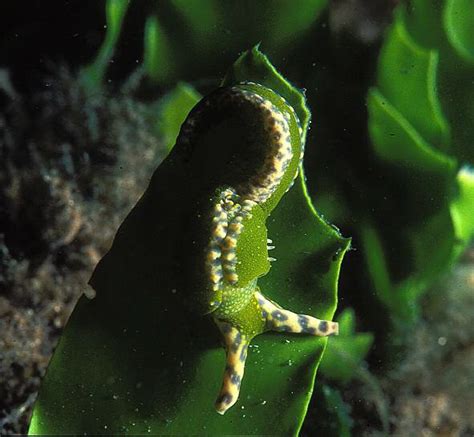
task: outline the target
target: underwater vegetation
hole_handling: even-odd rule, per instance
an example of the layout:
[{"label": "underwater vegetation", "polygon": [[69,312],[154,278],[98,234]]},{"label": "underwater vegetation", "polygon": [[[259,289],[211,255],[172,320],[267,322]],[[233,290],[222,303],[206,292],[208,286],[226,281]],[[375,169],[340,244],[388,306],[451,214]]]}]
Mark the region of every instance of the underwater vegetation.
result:
[{"label": "underwater vegetation", "polygon": [[[283,195],[297,175],[309,114],[302,95],[280,76],[257,48],[238,59],[224,81],[226,87],[211,94],[196,107],[182,127],[175,147],[155,172],[146,193],[121,226],[111,248],[96,269],[90,282],[98,295],[92,300],[82,297],[71,317],[45,377],[29,433],[61,433],[65,428],[95,433],[106,429],[113,433],[190,433],[194,432],[295,433],[301,426],[310,393],[311,380],[324,349],[324,340],[317,345],[310,336],[255,336],[263,331],[304,332],[324,337],[336,330],[335,324],[285,310],[268,299],[299,311],[330,319],[336,304],[336,280],[341,260],[349,242],[317,216],[311,206],[301,174],[287,194]],[[227,362],[223,380],[224,359],[216,327],[211,325],[210,312],[227,343]],[[270,269],[266,235],[275,243],[275,266]],[[284,411],[277,420],[272,416],[277,407]],[[313,273],[310,266],[317,262],[321,266]],[[317,294],[312,292],[315,283],[321,291]],[[265,225],[266,214],[275,209]]]},{"label": "underwater vegetation", "polygon": [[[465,382],[473,376],[474,257],[471,244],[474,232],[474,102],[474,11],[468,0],[417,0],[394,2],[327,2],[323,0],[223,2],[218,0],[147,2],[109,0],[83,10],[104,30],[88,56],[66,57],[66,67],[54,67],[45,80],[48,85],[24,91],[7,64],[1,70],[0,159],[0,432],[24,432],[41,381],[29,433],[219,433],[329,435],[468,435],[474,431],[474,393]],[[190,261],[176,249],[186,247],[177,213],[185,203],[187,214],[201,212],[192,195],[215,176],[219,157],[197,160],[195,183],[185,186],[182,169],[165,164],[180,151],[174,148],[183,123],[194,106],[221,85],[232,86],[250,80],[285,98],[301,123],[305,154],[302,172],[265,222],[276,262],[255,274],[262,294],[289,310],[339,322],[339,335],[328,340],[284,333],[259,335],[250,344],[238,402],[221,417],[212,406],[223,378],[225,354],[216,328],[197,306],[214,301],[186,295],[182,284],[197,278],[183,278],[179,266]],[[86,285],[95,266],[111,246],[118,227],[145,190],[151,177],[151,187],[122,226],[111,249],[91,281],[96,293]],[[59,334],[63,333],[45,378],[44,372]],[[259,250],[245,255],[250,271]],[[3,38],[1,49],[14,42]],[[166,272],[157,283],[156,271]],[[257,156],[248,161],[254,169]]]}]

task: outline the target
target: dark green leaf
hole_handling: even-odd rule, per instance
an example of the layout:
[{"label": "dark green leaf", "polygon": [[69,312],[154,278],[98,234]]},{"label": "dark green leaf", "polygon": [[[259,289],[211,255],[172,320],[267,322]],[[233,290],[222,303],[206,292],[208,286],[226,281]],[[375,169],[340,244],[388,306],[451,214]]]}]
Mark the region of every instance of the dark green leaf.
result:
[{"label": "dark green leaf", "polygon": [[310,122],[310,113],[305,101],[304,94],[289,83],[275,68],[268,59],[259,49],[258,45],[241,55],[228,72],[222,84],[224,86],[247,81],[259,83],[275,91],[287,101],[294,109],[305,132]]},{"label": "dark green leaf", "polygon": [[174,58],[170,44],[166,35],[163,31],[161,26],[156,16],[151,16],[146,19],[144,34],[144,64],[147,75],[154,81],[161,82],[170,80],[174,72],[175,66]]},{"label": "dark green leaf", "polygon": [[433,148],[410,123],[379,91],[372,89],[368,97],[369,117],[369,128],[375,152],[383,159],[399,165],[441,174],[445,172],[454,174],[456,166],[455,160]]},{"label": "dark green leaf", "polygon": [[445,150],[449,144],[449,133],[447,124],[441,111],[437,93],[437,78],[438,54],[435,50],[428,51],[416,45],[407,32],[402,15],[398,14],[397,18],[384,43],[379,59],[379,64],[377,86],[386,99],[410,122],[419,134],[429,143]]},{"label": "dark green leaf", "polygon": [[[474,173],[471,167],[464,167],[458,172],[457,177],[458,186],[459,190],[450,205],[450,209],[455,231],[455,237],[461,242],[470,240],[474,234]],[[464,247],[461,243],[459,246],[459,252]]]},{"label": "dark green leaf", "polygon": [[351,410],[349,405],[345,403],[339,391],[326,385],[317,386],[315,396],[318,401],[318,409],[315,415],[316,422],[314,428],[312,435],[347,437],[352,435],[351,431],[353,424],[353,420],[351,417]]},{"label": "dark green leaf", "polygon": [[[325,339],[300,336],[265,334],[256,338],[250,350],[239,403],[222,417],[214,411],[214,401],[219,389],[225,362],[217,331],[210,318],[199,316],[187,309],[187,302],[176,291],[172,252],[178,250],[181,224],[177,213],[188,189],[181,164],[171,164],[168,159],[156,171],[149,189],[122,225],[111,250],[101,263],[92,278],[98,296],[92,301],[82,298],[74,311],[61,339],[44,380],[31,423],[30,434],[101,433],[120,434],[295,434],[301,426],[313,388],[315,373],[326,343]],[[286,307],[329,319],[335,312],[338,274],[343,256],[349,244],[337,231],[318,217],[307,195],[302,175],[268,220],[269,234],[276,246],[275,255],[277,260],[269,273],[258,282],[262,291]],[[275,92],[286,92],[288,84]],[[256,65],[255,70],[261,72],[261,65]]]},{"label": "dark green leaf", "polygon": [[176,68],[173,75],[166,75],[158,70],[166,67],[166,62],[156,64],[157,70],[153,72],[153,76],[159,83],[168,83],[178,80],[192,81],[198,78],[208,78],[210,74],[216,77],[215,65],[222,65],[228,63],[245,50],[260,42],[266,51],[279,58],[292,50],[297,44],[302,42],[326,6],[328,0],[299,0],[297,6],[285,0],[246,0],[226,2],[214,0],[175,0],[167,2],[156,2],[156,14],[159,18],[163,37],[170,42],[173,56],[170,60]]},{"label": "dark green leaf", "polygon": [[94,61],[88,66],[83,68],[81,72],[81,79],[86,89],[91,92],[95,92],[103,83],[108,65],[114,53],[115,49],[122,27],[123,22],[130,0],[107,0],[106,5],[106,19],[107,27],[104,40],[98,52]]},{"label": "dark green leaf", "polygon": [[[396,109],[377,92],[373,90],[369,96],[370,131],[374,149],[379,156],[396,167],[392,174],[400,180],[407,181],[410,187],[401,206],[412,213],[411,219],[403,221],[398,228],[389,228],[384,232],[384,222],[389,222],[389,218],[381,219],[376,225],[371,218],[364,221],[360,229],[368,270],[371,276],[375,291],[380,298],[392,311],[392,316],[407,319],[417,315],[417,297],[431,285],[439,273],[445,270],[453,262],[458,251],[459,242],[456,237],[449,208],[449,200],[456,185],[456,161],[431,147]],[[395,277],[393,271],[393,262],[406,266],[403,276]],[[392,258],[391,253],[404,254]]]},{"label": "dark green leaf", "polygon": [[[377,88],[370,91],[368,96],[369,128],[373,149],[385,171],[388,186],[380,191],[384,199],[397,199],[396,191],[404,193],[404,197],[392,205],[391,212],[386,206],[384,215],[379,213],[371,217],[367,213],[361,221],[360,232],[367,267],[375,292],[396,318],[412,318],[418,314],[417,298],[429,288],[440,274],[453,263],[473,235],[472,214],[474,203],[471,192],[472,178],[466,170],[458,172],[459,162],[472,154],[472,147],[466,147],[471,130],[466,121],[474,110],[473,100],[469,98],[473,86],[468,77],[469,69],[453,51],[443,32],[441,14],[444,9],[445,23],[454,6],[430,0],[415,0],[409,9],[401,6],[395,15],[395,22],[388,32],[379,60]],[[471,16],[468,12],[463,18],[451,17],[449,23],[461,31]],[[452,132],[452,144],[448,145],[448,132]],[[446,113],[451,126],[444,119],[442,112]],[[419,47],[417,41],[429,50]],[[458,19],[463,22],[454,24]]]},{"label": "dark green leaf", "polygon": [[166,150],[170,151],[176,141],[182,124],[190,111],[198,102],[201,98],[200,94],[191,86],[185,83],[179,83],[173,90],[163,97],[160,103],[158,111],[158,131],[164,142]]},{"label": "dark green leaf", "polygon": [[340,336],[329,339],[327,347],[320,366],[320,370],[326,377],[334,379],[342,383],[348,382],[354,377],[370,349],[373,342],[373,335],[370,333],[355,333],[355,315],[353,309],[347,309],[338,317]]},{"label": "dark green leaf", "polygon": [[474,63],[474,34],[473,30],[474,20],[474,8],[471,0],[446,0],[446,3],[444,11],[444,22],[447,35],[449,40],[460,56],[470,63]]},{"label": "dark green leaf", "polygon": [[451,153],[461,162],[474,162],[474,129],[471,123],[464,122],[474,117],[474,84],[472,80],[474,69],[472,54],[474,50],[474,43],[471,30],[474,26],[474,15],[472,6],[469,1],[463,1],[413,0],[407,8],[401,7],[396,19],[402,19],[406,23],[407,31],[416,42],[426,48],[437,53],[439,60],[438,77],[436,86],[443,111],[451,127]]}]

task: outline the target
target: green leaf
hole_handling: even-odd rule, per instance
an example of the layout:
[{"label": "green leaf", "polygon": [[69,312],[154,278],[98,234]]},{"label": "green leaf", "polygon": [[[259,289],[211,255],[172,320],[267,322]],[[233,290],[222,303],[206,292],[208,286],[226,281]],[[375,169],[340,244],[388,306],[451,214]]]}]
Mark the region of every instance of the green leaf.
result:
[{"label": "green leaf", "polygon": [[351,308],[347,308],[341,313],[337,319],[339,323],[340,328],[343,333],[343,335],[350,335],[355,333],[355,313],[353,309]]},{"label": "green leaf", "polygon": [[352,435],[351,431],[353,424],[353,420],[350,415],[351,409],[349,405],[345,403],[339,391],[326,385],[316,387],[315,396],[318,402],[317,411],[315,415],[315,425],[314,429],[308,429],[307,435],[335,436],[342,437],[349,437]]},{"label": "green leaf", "polygon": [[457,163],[448,156],[432,147],[397,109],[376,89],[372,89],[368,94],[369,120],[369,129],[375,152],[382,159],[401,165],[421,170],[430,171],[435,173],[454,172]]},{"label": "green leaf", "polygon": [[338,317],[340,336],[329,339],[327,347],[320,366],[320,371],[327,377],[338,381],[342,383],[347,383],[356,376],[358,370],[370,349],[374,339],[372,333],[355,333],[355,315],[353,309],[347,309]]},{"label": "green leaf", "polygon": [[106,22],[107,28],[104,40],[98,52],[94,61],[90,65],[83,68],[80,74],[81,79],[86,89],[93,92],[102,86],[108,65],[114,53],[117,42],[119,38],[123,22],[130,0],[107,0],[106,5]]},{"label": "green leaf", "polygon": [[[378,297],[387,307],[393,320],[397,321],[408,322],[416,320],[420,316],[419,297],[429,289],[446,269],[452,266],[461,252],[465,249],[469,239],[460,240],[456,235],[456,225],[452,223],[454,218],[449,207],[445,207],[438,213],[428,217],[417,225],[403,230],[398,237],[401,241],[397,243],[390,243],[390,239],[384,238],[382,226],[367,222],[360,228],[360,236],[367,267],[372,283],[374,291]],[[398,257],[401,265],[405,266],[407,273],[401,278],[396,278],[392,270],[390,253],[402,253],[399,247],[405,247],[406,256]],[[473,209],[474,205],[472,196],[465,196],[464,209]],[[397,238],[396,233],[392,238]]]},{"label": "green leaf", "polygon": [[473,30],[474,26],[474,8],[471,0],[446,0],[446,3],[443,16],[447,36],[450,42],[460,56],[470,63],[474,64],[474,34]]},{"label": "green leaf", "polygon": [[[373,148],[377,155],[388,164],[387,175],[397,181],[397,185],[387,187],[382,195],[393,197],[389,189],[395,189],[405,193],[403,199],[392,207],[398,219],[385,216],[367,218],[362,222],[360,233],[368,269],[376,293],[384,304],[388,306],[394,318],[413,319],[418,315],[417,299],[454,260],[458,252],[459,240],[456,238],[449,207],[449,203],[456,185],[457,164],[455,160],[431,147],[402,115],[376,90],[372,90],[368,97],[369,115],[369,131],[371,135]],[[392,227],[386,225],[393,222]]]},{"label": "green leaf", "polygon": [[304,132],[306,132],[310,122],[310,113],[305,100],[304,93],[290,84],[275,68],[268,59],[259,49],[258,45],[243,53],[232,66],[222,83],[225,86],[247,81],[259,83],[275,91],[287,101],[294,109],[298,117]]},{"label": "green leaf", "polygon": [[445,43],[445,37],[442,25],[442,11],[445,0],[411,0],[410,2],[402,3],[399,7],[395,14],[395,20],[403,19],[410,35],[418,44],[426,48],[435,48],[439,47]]},{"label": "green leaf", "polygon": [[179,83],[174,89],[164,96],[160,102],[158,112],[158,131],[164,142],[166,150],[170,151],[175,143],[182,125],[191,109],[199,102],[201,96],[191,85],[184,83]]},{"label": "green leaf", "polygon": [[306,32],[325,8],[327,5],[327,0],[309,0],[299,1],[297,6],[292,2],[285,0],[273,0],[267,1],[266,9],[263,15],[269,18],[268,31],[264,33],[265,43],[271,47],[279,47],[286,48],[293,43],[298,37]]},{"label": "green leaf", "polygon": [[[435,231],[443,233],[443,250],[438,251],[437,262],[425,257],[420,260],[403,259],[405,268],[408,272],[402,279],[394,279],[395,274],[392,272],[389,245],[382,237],[383,227],[367,222],[359,228],[361,242],[366,263],[366,268],[372,283],[372,288],[377,297],[388,308],[392,320],[406,323],[416,320],[419,316],[418,296],[423,293],[434,280],[439,272],[433,271],[440,265],[446,268],[451,256],[451,243],[450,239],[452,235],[448,216]],[[412,238],[404,237],[409,241],[402,241],[401,248],[405,244],[413,250],[416,245],[419,251],[423,252],[423,244],[424,239],[420,232],[412,232]],[[448,228],[448,238],[446,238],[446,228],[446,224]],[[425,235],[431,235],[426,230]]]},{"label": "green leaf", "polygon": [[[474,210],[470,174],[466,169],[458,173],[459,163],[473,155],[474,131],[466,121],[474,114],[472,77],[473,71],[454,51],[444,32],[445,28],[451,42],[450,32],[464,32],[465,22],[471,20],[469,11],[461,17],[461,3],[439,2],[431,0],[414,0],[410,6],[401,5],[395,14],[395,22],[389,30],[380,55],[376,88],[370,90],[368,97],[369,131],[374,152],[379,159],[385,185],[373,189],[373,199],[375,205],[373,214],[364,214],[359,229],[368,271],[375,293],[388,308],[395,319],[412,320],[419,314],[418,299],[457,258],[474,234],[471,217]],[[447,148],[449,131],[452,141]],[[469,45],[468,38],[463,38],[464,44]]]},{"label": "green leaf", "polygon": [[447,123],[441,111],[440,104],[437,93],[437,80],[438,54],[435,50],[428,51],[423,49],[414,42],[407,32],[402,15],[398,14],[392,29],[388,34],[380,54],[377,82],[378,89],[393,106],[410,121],[416,131],[429,143],[438,147],[442,150],[446,150],[449,142],[449,133]]},{"label": "green leaf", "polygon": [[203,56],[212,49],[213,44],[221,44],[217,41],[213,41],[216,35],[216,25],[223,20],[218,1],[214,0],[170,0],[173,6],[175,11],[186,24],[186,28],[192,35],[192,43],[202,51]]},{"label": "green leaf", "polygon": [[389,309],[392,316],[408,319],[412,314],[410,302],[405,302],[401,296],[393,291],[390,275],[387,257],[381,240],[373,224],[366,223],[360,227],[359,231],[361,240],[363,247],[363,252],[366,262],[366,268],[374,289],[379,300]]},{"label": "green leaf", "polygon": [[158,83],[170,83],[178,79],[192,81],[216,75],[215,66],[228,64],[241,53],[260,41],[265,49],[278,59],[292,52],[298,44],[302,43],[327,5],[327,0],[299,0],[297,7],[291,2],[284,0],[248,0],[224,2],[215,0],[174,0],[167,2],[156,2],[156,14],[160,19],[163,31],[172,45],[173,61],[176,69],[173,75],[168,76],[157,74]]},{"label": "green leaf", "polygon": [[[112,247],[94,274],[92,283],[97,292],[95,300],[80,299],[70,319],[51,362],[36,403],[29,434],[87,433],[92,434],[296,434],[301,427],[313,388],[315,373],[327,339],[277,334],[265,334],[257,337],[250,348],[239,403],[222,417],[214,411],[214,401],[220,386],[225,361],[217,330],[208,317],[198,316],[187,307],[188,302],[175,290],[179,266],[175,265],[173,253],[179,251],[183,218],[178,214],[189,190],[183,164],[167,159],[154,174],[150,187],[122,225]],[[307,194],[303,176],[301,175],[268,220],[269,234],[276,246],[274,267],[258,284],[271,298],[295,311],[304,311],[322,318],[331,318],[336,308],[338,275],[343,256],[349,245],[349,240],[343,238],[316,214]]]},{"label": "green leaf", "polygon": [[[453,220],[456,238],[460,241],[469,241],[474,234],[474,173],[472,169],[466,166],[460,169],[457,175],[458,188],[458,192],[450,206],[451,215]],[[460,245],[460,250],[462,250],[463,245]]]},{"label": "green leaf", "polygon": [[[261,41],[266,50],[280,58],[290,54],[298,44],[302,44],[327,5],[327,0],[299,0],[297,8],[293,3],[283,0],[244,0],[237,2],[220,2],[216,0],[172,0],[167,2],[153,2],[154,13],[147,17],[144,27],[144,65],[147,76],[154,82],[160,84],[173,84],[180,80],[193,81],[204,77],[208,82],[210,74],[216,77],[215,66],[227,64],[249,47]],[[93,64],[85,69],[85,83],[96,88],[101,85],[109,62],[116,46],[129,0],[108,0],[106,4],[107,27],[106,37]]]},{"label": "green leaf", "polygon": [[474,66],[472,60],[474,43],[471,30],[474,26],[474,15],[472,6],[469,2],[441,0],[413,0],[408,7],[401,6],[397,15],[397,20],[402,18],[406,25],[407,31],[416,42],[426,48],[437,53],[439,58],[437,80],[436,86],[443,111],[450,125],[451,137],[451,153],[461,162],[474,162],[474,128],[471,123],[464,122],[474,117],[474,84],[472,80],[474,73]]},{"label": "green leaf", "polygon": [[152,15],[147,18],[144,30],[144,64],[146,73],[152,81],[160,82],[169,80],[172,76],[174,72],[175,66],[174,58],[170,44],[166,35],[163,31],[157,17]]},{"label": "green leaf", "polygon": [[[112,277],[108,280],[112,289],[106,292],[108,298],[98,296],[93,302],[82,298],[72,316],[48,370],[36,407],[29,434],[96,433],[102,432],[136,434],[148,432],[162,434],[208,433],[285,434],[295,433],[301,426],[311,395],[315,372],[326,342],[322,339],[306,338],[268,334],[258,337],[251,348],[239,405],[221,418],[213,409],[213,402],[218,391],[224,363],[224,354],[219,345],[217,335],[201,320],[187,320],[178,315],[183,310],[173,301],[172,278],[162,278],[163,288],[146,297],[147,281],[133,282],[134,290],[119,285],[124,283]],[[277,264],[262,282],[262,289],[271,290],[272,298],[296,310],[306,311],[321,317],[331,317],[336,305],[335,291],[340,264],[348,242],[340,238],[336,231],[318,219],[308,206],[301,179],[282,201],[269,223],[269,233],[276,245]],[[173,334],[161,329],[163,325],[171,326]],[[138,221],[135,225],[146,226],[147,219]],[[152,240],[166,242],[161,234]],[[113,272],[118,268],[113,261],[111,268]],[[158,294],[164,294],[158,306]],[[135,269],[136,265],[127,265],[127,269]]]},{"label": "green leaf", "polygon": [[446,0],[443,12],[443,23],[446,36],[449,43],[439,46],[441,63],[440,84],[441,97],[446,108],[446,113],[452,125],[453,137],[455,144],[455,153],[460,161],[474,163],[474,126],[465,120],[472,120],[474,116],[474,80],[474,38],[472,30],[474,26],[474,11],[472,3],[463,1],[456,1]]}]

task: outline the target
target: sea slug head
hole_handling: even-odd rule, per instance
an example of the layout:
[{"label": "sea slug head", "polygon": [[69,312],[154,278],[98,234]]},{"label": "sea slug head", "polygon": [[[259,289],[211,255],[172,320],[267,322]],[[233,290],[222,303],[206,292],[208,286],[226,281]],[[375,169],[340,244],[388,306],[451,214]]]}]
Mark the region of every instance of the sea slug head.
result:
[{"label": "sea slug head", "polygon": [[186,165],[186,172],[193,187],[208,188],[223,186],[233,187],[242,200],[249,200],[258,203],[268,215],[291,185],[296,177],[303,153],[302,131],[297,115],[291,106],[280,96],[270,89],[256,83],[243,83],[234,86],[219,88],[200,101],[191,112],[182,127],[177,141],[176,148]]}]

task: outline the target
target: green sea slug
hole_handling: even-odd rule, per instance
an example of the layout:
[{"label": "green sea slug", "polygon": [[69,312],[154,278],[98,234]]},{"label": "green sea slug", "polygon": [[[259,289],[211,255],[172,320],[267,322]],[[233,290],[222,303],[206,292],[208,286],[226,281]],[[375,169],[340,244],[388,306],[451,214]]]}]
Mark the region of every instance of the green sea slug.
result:
[{"label": "green sea slug", "polygon": [[295,112],[283,98],[268,88],[254,83],[243,83],[233,86],[220,88],[201,100],[191,112],[183,124],[174,149],[169,159],[179,161],[184,166],[189,190],[182,202],[186,202],[191,213],[183,225],[181,244],[183,256],[180,271],[179,291],[199,314],[211,316],[222,334],[227,356],[222,386],[215,405],[217,412],[223,414],[237,401],[243,376],[248,346],[253,337],[268,330],[324,336],[338,333],[338,323],[318,319],[308,315],[297,314],[282,308],[271,300],[271,290],[259,290],[258,278],[268,273],[272,260],[268,251],[274,248],[267,235],[266,220],[297,176],[304,150],[301,127]]}]

